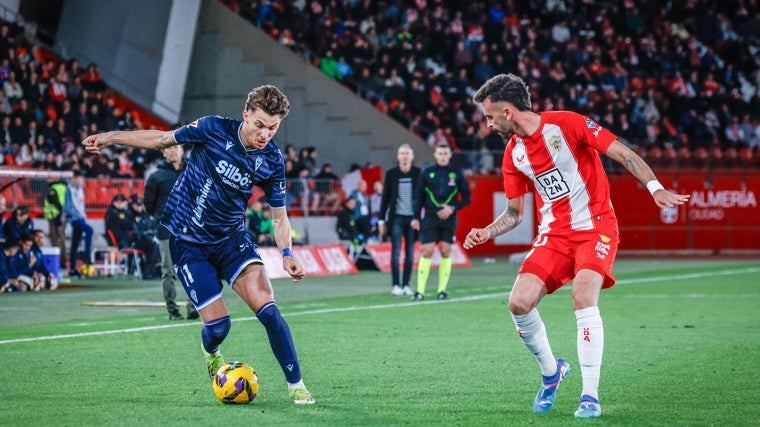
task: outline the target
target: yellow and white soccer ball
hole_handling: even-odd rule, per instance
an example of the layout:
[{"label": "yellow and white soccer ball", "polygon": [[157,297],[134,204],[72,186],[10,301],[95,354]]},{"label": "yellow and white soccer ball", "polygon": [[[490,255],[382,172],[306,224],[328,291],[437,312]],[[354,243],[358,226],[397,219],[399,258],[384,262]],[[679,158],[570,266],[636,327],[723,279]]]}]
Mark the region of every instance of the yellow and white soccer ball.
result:
[{"label": "yellow and white soccer ball", "polygon": [[238,361],[234,361],[225,364],[219,368],[214,376],[213,383],[213,391],[219,401],[225,404],[248,404],[255,398],[259,390],[259,383],[257,375],[254,369],[247,363]]}]

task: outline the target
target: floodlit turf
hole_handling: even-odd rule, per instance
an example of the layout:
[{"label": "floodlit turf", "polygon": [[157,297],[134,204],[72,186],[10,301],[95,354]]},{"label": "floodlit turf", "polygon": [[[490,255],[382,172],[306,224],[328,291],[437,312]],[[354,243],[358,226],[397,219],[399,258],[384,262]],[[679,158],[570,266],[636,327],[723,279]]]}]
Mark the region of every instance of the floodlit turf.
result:
[{"label": "floodlit turf", "polygon": [[[264,330],[229,288],[224,292],[233,318],[232,330],[222,350],[228,360],[240,359],[253,365],[259,376],[262,390],[251,405],[224,406],[215,399],[199,347],[199,321],[168,322],[164,308],[152,306],[82,306],[85,301],[162,301],[159,281],[83,281],[81,287],[53,292],[0,295],[0,344],[3,378],[0,390],[0,425],[27,426],[139,425],[374,426],[446,426],[575,425],[586,422],[572,418],[580,392],[580,374],[575,347],[575,321],[567,288],[545,299],[540,307],[556,356],[568,359],[573,369],[561,387],[554,409],[544,415],[530,412],[539,379],[538,365],[518,340],[506,309],[506,296],[517,269],[502,259],[489,265],[476,258],[473,268],[453,269],[449,302],[434,301],[435,270],[429,284],[429,301],[418,303],[390,295],[389,275],[368,271],[353,276],[306,279],[298,285],[283,279],[275,282],[277,300],[293,331],[307,385],[318,404],[297,407],[288,400],[283,376],[271,354]],[[589,422],[608,425],[757,425],[760,412],[760,375],[756,365],[760,349],[760,262],[701,260],[662,261],[619,260],[616,267],[618,286],[603,292],[600,305],[607,336],[601,385],[602,418]]]}]

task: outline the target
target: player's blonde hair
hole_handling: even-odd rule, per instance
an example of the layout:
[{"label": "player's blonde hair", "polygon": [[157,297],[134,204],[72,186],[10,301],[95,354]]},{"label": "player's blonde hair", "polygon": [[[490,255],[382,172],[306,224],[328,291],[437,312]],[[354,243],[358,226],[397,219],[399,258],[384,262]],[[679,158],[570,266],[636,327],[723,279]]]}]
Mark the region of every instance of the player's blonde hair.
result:
[{"label": "player's blonde hair", "polygon": [[271,85],[265,85],[254,88],[249,93],[245,105],[245,109],[252,112],[259,109],[268,114],[274,116],[279,115],[282,119],[289,113],[290,105],[287,96],[282,93],[279,89]]}]

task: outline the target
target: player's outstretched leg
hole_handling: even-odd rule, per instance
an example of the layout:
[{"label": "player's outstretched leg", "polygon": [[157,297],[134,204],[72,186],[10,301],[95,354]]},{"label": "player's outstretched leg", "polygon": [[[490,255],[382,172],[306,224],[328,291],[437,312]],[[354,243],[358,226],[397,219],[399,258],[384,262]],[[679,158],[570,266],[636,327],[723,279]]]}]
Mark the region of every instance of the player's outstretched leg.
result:
[{"label": "player's outstretched leg", "polygon": [[304,385],[302,380],[300,367],[289,327],[285,320],[281,315],[277,306],[274,302],[269,302],[260,308],[255,314],[266,330],[272,351],[279,363],[288,383],[288,391],[290,396],[295,404],[311,404],[316,403]]},{"label": "player's outstretched leg", "polygon": [[225,316],[209,322],[205,322],[201,330],[202,342],[202,350],[206,361],[209,377],[213,379],[215,373],[224,363],[224,358],[221,353],[219,347],[226,337],[229,332],[231,325],[231,321],[229,316]]}]

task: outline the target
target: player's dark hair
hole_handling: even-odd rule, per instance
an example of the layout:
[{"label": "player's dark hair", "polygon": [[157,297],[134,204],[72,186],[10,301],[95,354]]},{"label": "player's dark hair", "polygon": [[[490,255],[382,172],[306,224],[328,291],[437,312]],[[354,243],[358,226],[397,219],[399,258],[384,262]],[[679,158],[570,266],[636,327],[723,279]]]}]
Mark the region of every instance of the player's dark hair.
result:
[{"label": "player's dark hair", "polygon": [[280,115],[283,119],[289,112],[290,107],[288,99],[279,89],[271,85],[264,85],[255,88],[250,91],[246,100],[245,109],[252,112],[259,109],[268,114],[274,116]]},{"label": "player's dark hair", "polygon": [[493,77],[486,81],[476,93],[473,98],[477,103],[483,103],[487,98],[492,102],[508,102],[514,105],[520,111],[530,110],[531,104],[529,89],[526,83],[519,77],[511,73],[509,74],[500,74]]}]

